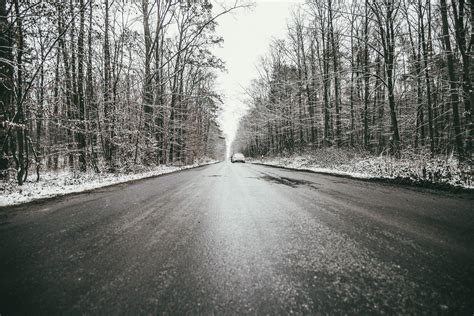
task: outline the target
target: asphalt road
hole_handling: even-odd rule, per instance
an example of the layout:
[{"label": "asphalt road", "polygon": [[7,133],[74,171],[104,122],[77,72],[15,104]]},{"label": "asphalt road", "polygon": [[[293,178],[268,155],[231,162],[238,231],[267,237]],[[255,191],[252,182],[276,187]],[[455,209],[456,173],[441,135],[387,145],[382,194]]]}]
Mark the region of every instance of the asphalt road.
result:
[{"label": "asphalt road", "polygon": [[31,314],[279,314],[383,314],[474,314],[474,198],[471,194],[453,195],[445,193],[247,164],[220,163],[213,165],[48,201],[0,210],[0,315]]}]

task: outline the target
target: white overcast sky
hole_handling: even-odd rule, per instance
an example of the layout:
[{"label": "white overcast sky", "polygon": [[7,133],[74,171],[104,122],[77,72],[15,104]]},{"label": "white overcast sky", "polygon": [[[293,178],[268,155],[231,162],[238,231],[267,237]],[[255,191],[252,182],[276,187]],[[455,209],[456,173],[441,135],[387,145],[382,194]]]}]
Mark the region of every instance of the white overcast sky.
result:
[{"label": "white overcast sky", "polygon": [[257,78],[256,66],[260,57],[267,53],[272,38],[281,38],[285,37],[288,19],[293,8],[299,3],[303,3],[303,0],[254,0],[256,5],[251,9],[240,9],[232,14],[228,14],[219,18],[216,33],[224,38],[222,48],[215,49],[215,54],[226,62],[228,72],[220,74],[218,78],[218,88],[224,95],[224,108],[219,118],[225,135],[228,141],[232,141],[238,126],[238,120],[245,113],[246,105],[242,102],[245,98],[244,91],[250,84],[251,80]]}]

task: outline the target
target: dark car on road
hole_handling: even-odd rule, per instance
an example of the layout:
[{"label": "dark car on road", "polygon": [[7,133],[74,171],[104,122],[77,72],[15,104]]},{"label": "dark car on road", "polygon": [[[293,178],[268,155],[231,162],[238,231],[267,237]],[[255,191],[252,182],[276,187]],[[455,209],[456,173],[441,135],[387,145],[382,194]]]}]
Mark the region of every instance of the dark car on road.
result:
[{"label": "dark car on road", "polygon": [[231,161],[232,163],[239,162],[245,163],[245,158],[243,154],[239,153],[236,153],[231,156]]}]

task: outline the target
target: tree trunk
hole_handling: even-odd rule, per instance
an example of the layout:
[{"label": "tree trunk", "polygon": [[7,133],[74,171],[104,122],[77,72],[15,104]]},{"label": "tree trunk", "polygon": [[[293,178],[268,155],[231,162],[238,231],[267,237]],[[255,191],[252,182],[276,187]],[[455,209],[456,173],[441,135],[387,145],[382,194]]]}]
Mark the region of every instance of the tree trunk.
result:
[{"label": "tree trunk", "polygon": [[5,157],[8,153],[8,143],[9,131],[6,122],[9,118],[12,106],[12,91],[14,86],[13,81],[12,54],[12,43],[11,32],[12,26],[8,20],[6,5],[6,0],[0,0],[0,76],[3,80],[0,80],[0,145],[2,149],[0,153],[0,179],[5,178],[8,167],[8,159]]},{"label": "tree trunk", "polygon": [[[474,35],[471,33],[470,43],[466,43],[466,30],[464,21],[465,9],[465,0],[452,0],[452,7],[455,24],[454,26],[455,32],[455,36],[461,56],[462,64],[462,85],[464,105],[464,109],[465,121],[467,133],[465,143],[465,158],[472,159],[472,141],[474,137],[474,125],[472,119],[472,104],[474,104],[474,93],[472,85],[471,70],[471,65],[472,51],[474,43]],[[471,9],[474,9],[474,1],[471,1]],[[471,12],[471,16],[474,17],[474,13]],[[470,30],[474,33],[474,28]]]},{"label": "tree trunk", "polygon": [[22,185],[24,181],[24,176],[26,172],[25,162],[25,155],[27,148],[25,140],[25,132],[26,126],[24,121],[23,102],[23,67],[24,39],[22,22],[22,18],[20,14],[19,1],[15,0],[14,4],[15,8],[17,46],[16,59],[17,72],[16,93],[16,113],[13,122],[20,125],[16,127],[16,134],[17,138],[16,140],[18,148],[17,159],[17,181],[19,185]]},{"label": "tree trunk", "polygon": [[369,19],[368,0],[366,0],[365,5],[364,33],[364,55],[363,59],[364,67],[364,110],[363,114],[364,134],[364,147],[369,150],[369,126],[368,122],[369,94],[370,77],[369,62],[369,49],[368,45],[369,37]]},{"label": "tree trunk", "polygon": [[84,0],[80,0],[80,22],[77,48],[78,46],[78,68],[77,87],[79,114],[79,122],[78,126],[77,139],[79,155],[79,167],[80,171],[85,172],[87,168],[86,159],[86,146],[85,123],[85,108],[84,85],[84,42],[85,14],[85,7]]},{"label": "tree trunk", "polygon": [[102,133],[104,139],[103,146],[104,157],[108,165],[109,172],[115,170],[113,159],[113,142],[111,130],[111,120],[110,116],[112,115],[111,78],[111,58],[110,51],[109,28],[109,11],[110,9],[109,0],[104,0],[105,9],[104,26],[104,90],[103,94],[104,102],[103,106],[104,110],[104,124]]},{"label": "tree trunk", "polygon": [[458,154],[460,160],[463,161],[465,157],[464,158],[463,142],[460,122],[459,109],[459,99],[456,82],[458,81],[456,77],[453,52],[451,46],[448,20],[447,7],[446,0],[440,0],[440,5],[442,21],[442,25],[443,39],[447,63],[449,82],[450,89],[451,103],[453,115],[453,121],[455,144],[456,150]]},{"label": "tree trunk", "polygon": [[[430,140],[430,147],[431,157],[434,157],[435,149],[434,137],[433,116],[433,111],[431,91],[431,82],[429,70],[428,51],[428,47],[425,36],[424,18],[422,12],[421,0],[419,0],[418,4],[419,12],[421,40],[422,42],[423,57],[425,77],[426,88],[427,98],[428,122],[428,129]],[[431,1],[427,0],[428,12],[428,20],[432,19],[431,18],[430,2]]]},{"label": "tree trunk", "polygon": [[333,64],[334,76],[334,90],[335,94],[334,98],[336,117],[336,128],[335,137],[337,146],[340,147],[342,143],[341,134],[341,128],[340,105],[341,104],[340,97],[339,67],[338,55],[339,51],[336,42],[334,32],[333,20],[333,16],[332,1],[328,0],[329,18],[329,34],[331,39],[332,53]]}]

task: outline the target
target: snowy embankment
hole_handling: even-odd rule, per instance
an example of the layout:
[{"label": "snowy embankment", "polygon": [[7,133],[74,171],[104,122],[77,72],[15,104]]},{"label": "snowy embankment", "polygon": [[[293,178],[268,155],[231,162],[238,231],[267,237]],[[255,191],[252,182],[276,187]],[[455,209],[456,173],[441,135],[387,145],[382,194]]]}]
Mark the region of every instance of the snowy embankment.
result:
[{"label": "snowy embankment", "polygon": [[250,162],[274,166],[338,175],[360,179],[385,179],[403,183],[419,184],[440,187],[474,189],[473,172],[469,165],[460,165],[454,157],[440,158],[431,158],[426,155],[406,153],[399,159],[383,155],[377,156],[361,153],[355,153],[338,149],[321,149],[313,152],[286,156],[266,157],[259,159],[251,159]]},{"label": "snowy embankment", "polygon": [[[91,172],[85,173],[67,171],[49,172],[41,173],[41,177],[39,182],[32,180],[27,181],[21,186],[12,181],[1,183],[0,190],[0,206],[8,206],[20,204],[46,198],[87,191],[103,187],[156,176],[178,171],[215,163],[219,161],[213,160],[207,160],[207,161],[184,166],[167,166],[163,165],[150,168],[141,172],[128,174],[96,173]],[[37,177],[32,175],[31,180]]]}]

